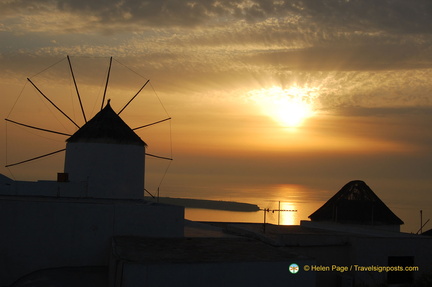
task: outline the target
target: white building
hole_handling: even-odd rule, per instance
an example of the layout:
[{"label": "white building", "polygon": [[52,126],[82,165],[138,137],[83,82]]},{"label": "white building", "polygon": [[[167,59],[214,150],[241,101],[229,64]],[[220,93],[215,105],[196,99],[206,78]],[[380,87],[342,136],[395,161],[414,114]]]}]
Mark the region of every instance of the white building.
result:
[{"label": "white building", "polygon": [[113,236],[174,237],[183,237],[184,207],[167,205],[144,201],[144,182],[145,144],[111,108],[109,102],[104,108],[67,140],[65,167],[65,172],[60,174],[58,181],[40,181],[34,182],[14,181],[4,176],[0,176],[0,225],[4,236],[0,236],[0,285],[10,284],[22,276],[41,269],[65,266],[108,266],[111,242]]}]

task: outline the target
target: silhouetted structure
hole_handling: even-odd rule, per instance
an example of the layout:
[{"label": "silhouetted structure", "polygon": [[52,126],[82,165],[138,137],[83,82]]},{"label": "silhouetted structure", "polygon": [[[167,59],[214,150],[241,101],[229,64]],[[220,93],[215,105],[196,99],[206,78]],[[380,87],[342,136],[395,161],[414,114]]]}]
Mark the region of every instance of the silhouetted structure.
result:
[{"label": "silhouetted structure", "polygon": [[421,235],[430,236],[432,236],[432,229],[430,229],[426,231],[422,233],[421,234]]},{"label": "silhouetted structure", "polygon": [[399,226],[405,223],[391,211],[370,188],[364,181],[359,180],[355,180],[348,183],[322,206],[308,217],[313,221],[318,222],[333,222],[349,224],[375,225],[382,226]]},{"label": "silhouetted structure", "polygon": [[89,121],[84,125],[67,140],[64,172],[68,174],[69,181],[74,182],[86,182],[88,187],[88,196],[100,198],[119,198],[142,199],[144,191],[145,153],[146,144],[118,115],[111,107],[109,100],[107,105]]},{"label": "silhouetted structure", "polygon": [[[4,260],[0,260],[0,285],[9,284],[38,270],[53,269],[47,273],[33,274],[31,278],[38,278],[47,274],[57,274],[54,269],[67,266],[109,266],[109,252],[112,238],[116,236],[165,237],[184,237],[184,207],[149,202],[144,199],[145,143],[112,109],[109,102],[104,108],[67,140],[64,173],[60,173],[57,181],[15,181],[0,174],[0,225],[5,236],[0,237],[0,252]],[[67,281],[67,275],[62,281]]]}]

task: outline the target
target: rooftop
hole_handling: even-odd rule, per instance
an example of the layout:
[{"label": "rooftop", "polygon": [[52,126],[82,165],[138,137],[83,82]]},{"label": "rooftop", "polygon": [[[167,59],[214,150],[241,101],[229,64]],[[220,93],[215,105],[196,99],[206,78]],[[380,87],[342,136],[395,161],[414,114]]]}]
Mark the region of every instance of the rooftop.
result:
[{"label": "rooftop", "polygon": [[107,105],[89,121],[70,137],[66,141],[69,143],[81,142],[104,143],[125,144],[142,145],[146,145],[144,141],[128,126],[110,106],[110,101],[108,101]]},{"label": "rooftop", "polygon": [[253,239],[245,238],[149,238],[126,236],[113,237],[113,251],[115,256],[120,259],[137,262],[156,263],[193,263],[204,262],[208,263],[215,262],[238,262],[253,261],[257,262],[270,261],[285,261],[293,258],[297,258],[298,256],[281,249]]},{"label": "rooftop", "polygon": [[332,197],[321,207],[308,217],[313,221],[322,221],[355,224],[388,225],[400,225],[404,223],[400,218],[396,216],[372,190],[364,181],[359,180],[355,180],[348,183],[338,192]]},{"label": "rooftop", "polygon": [[263,223],[244,223],[222,222],[201,222],[216,227],[229,234],[234,235],[257,239],[275,246],[290,246],[293,242],[297,242],[293,245],[310,245],[323,244],[323,238],[332,238],[332,242],[346,242],[350,238],[362,237],[379,238],[419,238],[418,235],[375,228],[367,225],[349,224],[326,223],[307,221],[302,221],[300,225],[280,225],[266,224],[265,231]]}]

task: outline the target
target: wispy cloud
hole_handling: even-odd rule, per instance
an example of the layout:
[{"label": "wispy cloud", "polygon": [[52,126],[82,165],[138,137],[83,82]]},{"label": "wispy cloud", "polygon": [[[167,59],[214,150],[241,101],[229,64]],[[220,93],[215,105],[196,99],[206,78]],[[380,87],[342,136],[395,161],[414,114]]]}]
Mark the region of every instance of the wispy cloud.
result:
[{"label": "wispy cloud", "polygon": [[194,1],[78,0],[0,1],[0,39],[4,44],[0,49],[0,55],[9,55],[0,59],[3,69],[1,73],[10,77],[12,71],[21,70],[36,54],[40,62],[49,57],[60,58],[67,54],[91,56],[115,56],[144,70],[168,84],[175,93],[185,92],[190,98],[199,95],[217,95],[225,99],[236,97],[240,100],[250,90],[279,86],[286,89],[291,86],[310,87],[320,91],[316,101],[318,110],[338,113],[345,108],[390,108],[432,106],[432,20],[432,3],[427,0],[404,1],[400,0],[385,1],[363,0],[286,1],[248,0],[223,1],[215,0]]},{"label": "wispy cloud", "polygon": [[[33,1],[14,0],[0,2],[0,37],[11,42],[31,37],[38,52],[61,53],[67,48],[76,53],[99,53],[103,50],[120,55],[124,52],[130,54],[146,53],[154,51],[185,54],[189,51],[207,51],[206,56],[210,61],[223,51],[228,51],[233,56],[243,57],[242,61],[258,66],[273,65],[277,64],[280,68],[292,70],[355,70],[417,68],[431,65],[432,27],[432,5],[428,0],[402,1],[375,1],[371,0],[281,1],[248,0],[226,1],[207,0],[203,1],[140,1],[134,0],[108,1],[37,0]],[[11,44],[9,50],[23,48],[24,45]],[[135,48],[126,51],[126,46]]]},{"label": "wispy cloud", "polygon": [[215,0],[193,1],[175,1],[165,0],[161,1],[115,0],[100,1],[70,0],[36,0],[32,1],[14,0],[0,3],[2,17],[15,17],[20,14],[29,15],[41,15],[45,13],[59,12],[79,15],[83,18],[91,17],[98,22],[110,25],[121,24],[130,24],[137,23],[150,27],[196,27],[200,25],[224,25],[227,21],[244,20],[254,24],[268,18],[280,19],[285,18],[297,19],[298,23],[307,22],[309,27],[313,27],[322,32],[327,31],[329,35],[334,34],[334,28],[340,28],[339,32],[350,31],[364,31],[375,32],[384,31],[390,33],[431,33],[431,25],[430,18],[432,11],[432,4],[426,0],[402,1],[346,0],[342,1],[336,0],[317,1],[311,0],[284,1],[250,0],[224,1]]}]

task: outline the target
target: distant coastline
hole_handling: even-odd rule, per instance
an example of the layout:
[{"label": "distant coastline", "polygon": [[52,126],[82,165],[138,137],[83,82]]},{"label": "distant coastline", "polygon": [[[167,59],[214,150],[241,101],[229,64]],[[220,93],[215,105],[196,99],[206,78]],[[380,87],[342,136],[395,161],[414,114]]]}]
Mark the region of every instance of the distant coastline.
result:
[{"label": "distant coastline", "polygon": [[[183,206],[187,208],[211,209],[218,210],[232,211],[251,212],[259,211],[261,209],[257,205],[253,204],[237,202],[225,201],[210,200],[196,199],[184,198],[180,198],[160,197],[158,202],[169,204]],[[156,203],[157,199],[146,197],[147,200],[155,201]]]}]

